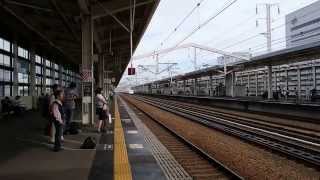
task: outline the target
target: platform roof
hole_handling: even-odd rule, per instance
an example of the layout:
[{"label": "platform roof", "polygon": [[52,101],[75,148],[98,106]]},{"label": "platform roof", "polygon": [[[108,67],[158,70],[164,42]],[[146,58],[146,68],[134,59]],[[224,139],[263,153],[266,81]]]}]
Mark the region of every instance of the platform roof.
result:
[{"label": "platform roof", "polygon": [[270,53],[254,57],[250,60],[250,61],[238,64],[239,65],[246,69],[264,67],[262,66],[272,65],[274,66],[304,61],[308,60],[312,60],[319,59],[320,57],[320,41],[303,45],[294,47],[288,48]]},{"label": "platform roof", "polygon": [[[110,54],[109,62],[105,63],[111,68],[118,80],[119,80],[129,61],[130,57],[130,35],[125,28],[116,21],[115,16],[124,26],[129,27],[130,21],[130,0],[27,0],[2,0],[0,3],[0,35],[8,40],[17,39],[19,45],[26,48],[34,47],[39,55],[48,56],[45,58],[52,59],[65,63],[77,68],[81,62],[81,53],[82,49],[81,42],[81,22],[82,16],[89,15],[94,19],[94,53],[109,55],[110,35],[111,34],[112,57]],[[136,48],[160,0],[136,0],[135,23],[133,37],[134,48]]]},{"label": "platform roof", "polygon": [[[312,43],[294,47],[288,48],[270,53],[254,57],[249,61],[241,61],[237,63],[228,66],[228,71],[233,70],[237,71],[242,70],[247,70],[264,67],[270,65],[274,66],[310,60],[320,59],[320,41],[318,42]],[[219,75],[223,74],[223,66],[216,65],[208,68],[203,69],[172,77],[173,80],[179,80],[197,78],[209,75]],[[153,82],[154,83],[166,83],[170,82],[171,78],[167,78]],[[147,85],[153,83],[148,83]]]}]

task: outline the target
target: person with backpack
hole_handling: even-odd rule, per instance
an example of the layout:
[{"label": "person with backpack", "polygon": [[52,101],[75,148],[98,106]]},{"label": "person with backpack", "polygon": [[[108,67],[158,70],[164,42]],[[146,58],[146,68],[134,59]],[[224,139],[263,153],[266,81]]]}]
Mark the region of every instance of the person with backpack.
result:
[{"label": "person with backpack", "polygon": [[54,149],[52,149],[56,152],[60,151],[61,149],[61,144],[63,131],[64,119],[64,114],[63,107],[62,103],[64,98],[64,93],[62,90],[58,90],[54,92],[55,99],[51,106],[51,110],[50,112],[52,121],[55,127],[55,131]]},{"label": "person with backpack", "polygon": [[103,131],[104,131],[106,123],[106,119],[108,118],[108,104],[107,100],[102,94],[102,88],[97,88],[95,92],[96,94],[96,113],[98,116],[99,121],[98,122],[98,130],[97,130],[99,133]]}]

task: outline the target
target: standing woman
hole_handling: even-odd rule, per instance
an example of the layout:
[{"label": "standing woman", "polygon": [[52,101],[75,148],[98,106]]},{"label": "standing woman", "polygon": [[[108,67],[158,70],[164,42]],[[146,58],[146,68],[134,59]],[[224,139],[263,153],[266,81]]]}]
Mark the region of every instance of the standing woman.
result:
[{"label": "standing woman", "polygon": [[102,94],[102,88],[97,88],[95,94],[96,92],[96,114],[97,114],[99,119],[98,126],[98,132],[100,132],[105,129],[106,121],[108,113],[108,103],[106,99]]},{"label": "standing woman", "polygon": [[51,111],[52,121],[55,127],[55,132],[54,151],[57,152],[61,150],[61,143],[63,131],[64,120],[64,113],[62,104],[64,97],[64,93],[62,90],[58,90],[54,92],[55,99],[53,102],[51,106]]}]

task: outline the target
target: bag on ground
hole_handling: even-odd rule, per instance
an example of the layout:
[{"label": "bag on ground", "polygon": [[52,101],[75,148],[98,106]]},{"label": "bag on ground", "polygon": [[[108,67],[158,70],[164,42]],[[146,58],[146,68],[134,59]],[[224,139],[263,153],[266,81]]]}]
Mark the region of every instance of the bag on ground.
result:
[{"label": "bag on ground", "polygon": [[86,138],[80,148],[83,149],[94,149],[96,145],[94,138],[93,138],[89,136],[89,137]]}]

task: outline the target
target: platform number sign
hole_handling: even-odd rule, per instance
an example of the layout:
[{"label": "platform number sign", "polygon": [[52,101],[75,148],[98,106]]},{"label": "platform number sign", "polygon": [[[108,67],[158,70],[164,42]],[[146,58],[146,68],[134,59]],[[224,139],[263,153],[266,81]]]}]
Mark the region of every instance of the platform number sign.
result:
[{"label": "platform number sign", "polygon": [[128,75],[135,75],[135,68],[131,67],[129,68],[128,69]]}]

